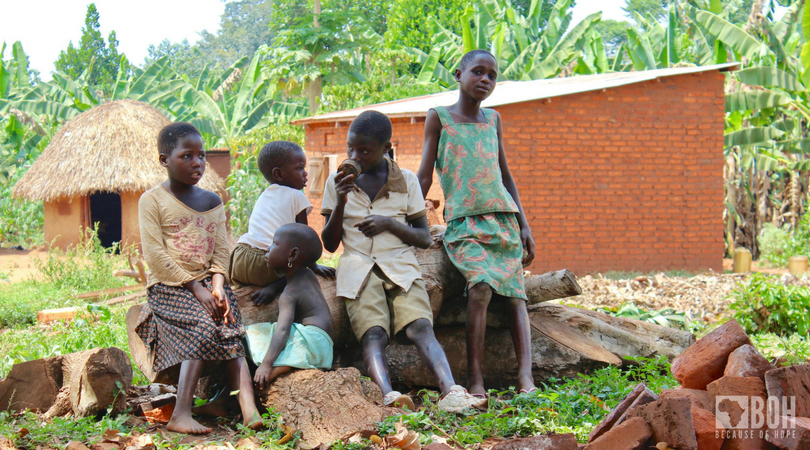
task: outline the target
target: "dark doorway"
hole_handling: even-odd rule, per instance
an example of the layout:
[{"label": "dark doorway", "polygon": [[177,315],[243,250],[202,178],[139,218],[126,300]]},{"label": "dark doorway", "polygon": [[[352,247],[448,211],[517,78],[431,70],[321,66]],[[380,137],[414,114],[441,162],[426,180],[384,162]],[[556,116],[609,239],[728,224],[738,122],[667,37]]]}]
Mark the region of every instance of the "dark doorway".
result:
[{"label": "dark doorway", "polygon": [[102,245],[107,248],[112,247],[114,242],[120,242],[122,237],[122,212],[121,199],[119,194],[107,192],[99,192],[90,195],[90,210],[91,226],[98,222],[98,237]]}]

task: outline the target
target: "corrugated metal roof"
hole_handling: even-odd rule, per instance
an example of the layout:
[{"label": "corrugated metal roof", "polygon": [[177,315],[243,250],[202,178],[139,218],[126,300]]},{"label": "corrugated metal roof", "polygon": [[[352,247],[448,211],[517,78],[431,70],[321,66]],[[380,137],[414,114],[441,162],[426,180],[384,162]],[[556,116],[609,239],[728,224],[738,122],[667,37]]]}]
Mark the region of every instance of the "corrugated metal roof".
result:
[{"label": "corrugated metal roof", "polygon": [[[499,82],[493,94],[481,104],[485,107],[490,107],[556,97],[616,87],[673,76],[712,71],[726,71],[735,69],[740,63],[728,63],[710,66],[670,68],[633,72],[624,72],[527,81],[509,81]],[[295,125],[301,125],[319,122],[332,122],[350,120],[366,110],[375,110],[383,113],[392,118],[401,117],[421,117],[426,115],[428,110],[437,106],[453,105],[458,99],[458,91],[454,90],[441,93],[382,103],[309,117],[290,122]]]}]

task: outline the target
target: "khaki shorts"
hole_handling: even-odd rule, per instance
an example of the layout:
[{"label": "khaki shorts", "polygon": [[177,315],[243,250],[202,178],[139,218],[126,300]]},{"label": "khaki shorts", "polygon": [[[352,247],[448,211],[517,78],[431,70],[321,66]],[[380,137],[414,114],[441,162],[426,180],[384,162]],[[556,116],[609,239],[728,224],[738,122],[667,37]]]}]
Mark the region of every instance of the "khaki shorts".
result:
[{"label": "khaki shorts", "polygon": [[276,272],[269,269],[264,259],[267,250],[259,249],[245,243],[238,243],[231,252],[230,258],[229,279],[242,285],[265,286],[281,278]]},{"label": "khaki shorts", "polygon": [[[407,325],[418,319],[427,319],[432,325],[433,319],[433,314],[424,281],[420,279],[415,280],[407,292],[395,284],[375,265],[368,277],[357,299],[345,299],[349,318],[353,331],[359,341],[370,328],[377,326],[383,327],[390,338],[396,337]],[[403,336],[399,336],[398,341],[408,341]]]}]

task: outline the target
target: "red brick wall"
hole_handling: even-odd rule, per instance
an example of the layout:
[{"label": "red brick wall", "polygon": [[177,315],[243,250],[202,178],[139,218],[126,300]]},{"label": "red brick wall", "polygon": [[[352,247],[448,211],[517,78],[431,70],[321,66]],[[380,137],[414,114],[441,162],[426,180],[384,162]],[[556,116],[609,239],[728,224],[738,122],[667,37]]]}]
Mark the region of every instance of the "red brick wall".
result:
[{"label": "red brick wall", "polygon": [[[566,267],[578,274],[612,270],[629,271],[722,269],[723,250],[723,167],[724,74],[706,71],[599,91],[497,107],[504,122],[504,142],[512,174],[515,178],[538,248],[538,256],[530,268],[535,274]],[[401,166],[416,171],[420,163],[424,121],[395,120],[392,141],[397,141],[397,159]],[[310,157],[332,152],[344,156],[348,123],[306,126],[306,148]],[[309,223],[319,231],[324,224],[319,214],[321,196],[309,195],[315,209]],[[427,198],[444,199],[436,181]]]}]

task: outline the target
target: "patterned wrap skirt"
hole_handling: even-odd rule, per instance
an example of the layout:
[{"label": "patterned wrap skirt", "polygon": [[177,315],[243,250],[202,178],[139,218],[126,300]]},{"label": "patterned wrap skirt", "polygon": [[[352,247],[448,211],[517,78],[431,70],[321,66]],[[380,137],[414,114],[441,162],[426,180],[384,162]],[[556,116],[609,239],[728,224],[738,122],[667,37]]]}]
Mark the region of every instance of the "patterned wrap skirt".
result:
[{"label": "patterned wrap skirt", "polygon": [[[148,350],[153,361],[153,371],[158,372],[187,360],[202,360],[206,361],[229,360],[245,356],[245,351],[241,341],[246,332],[239,311],[236,298],[230,287],[226,283],[225,288],[227,300],[230,305],[233,320],[226,324],[222,319],[215,321],[191,291],[181,286],[175,287],[159,283],[149,288],[147,295],[147,303],[141,311],[135,331],[140,336]],[[201,283],[209,292],[212,288],[211,278],[206,278]]]},{"label": "patterned wrap skirt", "polygon": [[481,282],[488,284],[496,294],[505,297],[527,300],[525,290],[522,261],[523,255],[519,226],[514,213],[493,212],[485,214],[464,217],[448,221],[444,239],[444,245],[450,259],[465,277],[467,281],[467,289]]}]

